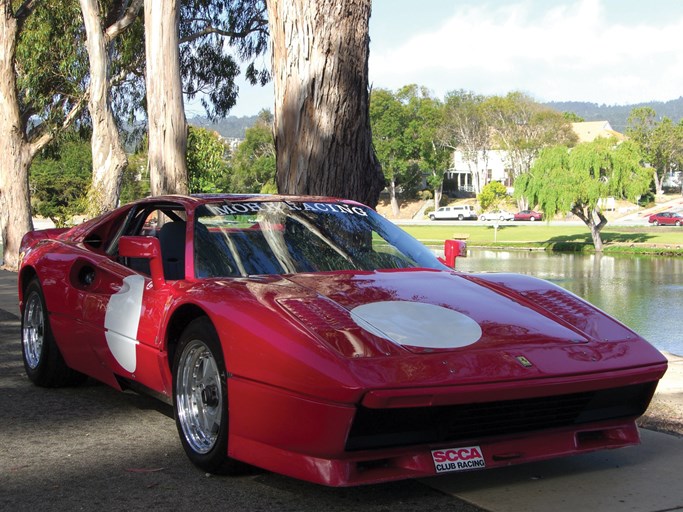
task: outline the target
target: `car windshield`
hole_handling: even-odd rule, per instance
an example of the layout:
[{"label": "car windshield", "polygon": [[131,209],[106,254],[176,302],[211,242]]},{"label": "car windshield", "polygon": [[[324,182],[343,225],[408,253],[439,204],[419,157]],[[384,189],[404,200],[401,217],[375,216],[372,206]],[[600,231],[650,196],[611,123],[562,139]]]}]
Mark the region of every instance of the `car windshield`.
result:
[{"label": "car windshield", "polygon": [[414,268],[444,268],[432,251],[369,208],[341,202],[264,202],[227,202],[203,205],[197,209],[195,223],[195,272],[198,277],[219,277],[349,270],[371,271],[381,269]]}]

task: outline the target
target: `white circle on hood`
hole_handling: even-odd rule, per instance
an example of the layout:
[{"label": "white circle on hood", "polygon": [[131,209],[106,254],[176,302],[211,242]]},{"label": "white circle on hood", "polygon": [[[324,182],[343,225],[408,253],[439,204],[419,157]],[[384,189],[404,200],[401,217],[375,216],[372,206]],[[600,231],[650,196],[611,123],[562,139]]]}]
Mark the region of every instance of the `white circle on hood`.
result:
[{"label": "white circle on hood", "polygon": [[351,316],[359,326],[377,336],[388,339],[398,344],[416,347],[439,349],[460,348],[473,344],[481,338],[482,332],[480,325],[467,315],[438,305],[405,301],[384,301],[365,304],[351,309]]}]

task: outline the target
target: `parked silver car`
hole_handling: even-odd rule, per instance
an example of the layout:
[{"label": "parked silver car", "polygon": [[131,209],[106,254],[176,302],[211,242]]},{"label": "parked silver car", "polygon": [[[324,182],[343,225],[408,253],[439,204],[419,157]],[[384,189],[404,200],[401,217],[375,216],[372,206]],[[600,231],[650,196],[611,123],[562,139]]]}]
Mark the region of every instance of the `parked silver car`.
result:
[{"label": "parked silver car", "polygon": [[482,213],[479,217],[479,221],[491,221],[496,220],[505,221],[509,221],[514,219],[514,214],[503,210],[492,210],[494,211],[486,212]]}]

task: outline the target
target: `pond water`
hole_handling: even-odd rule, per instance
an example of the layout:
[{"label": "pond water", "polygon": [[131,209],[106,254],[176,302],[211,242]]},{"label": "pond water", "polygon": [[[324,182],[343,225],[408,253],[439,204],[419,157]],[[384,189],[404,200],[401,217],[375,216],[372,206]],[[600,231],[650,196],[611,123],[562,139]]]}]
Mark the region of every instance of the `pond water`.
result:
[{"label": "pond water", "polygon": [[456,268],[463,271],[512,272],[532,275],[552,282],[582,297],[616,318],[640,334],[659,349],[683,356],[683,258],[651,257],[627,255],[614,256],[602,255],[553,254],[540,251],[503,251],[479,249],[468,249],[468,258],[458,258]]}]

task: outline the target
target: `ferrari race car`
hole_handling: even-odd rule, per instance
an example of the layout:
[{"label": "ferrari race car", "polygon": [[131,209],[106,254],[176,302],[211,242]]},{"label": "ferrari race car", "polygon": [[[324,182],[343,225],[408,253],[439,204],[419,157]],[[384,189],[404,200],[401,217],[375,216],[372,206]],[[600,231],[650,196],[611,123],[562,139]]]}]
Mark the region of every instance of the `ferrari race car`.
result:
[{"label": "ferrari race car", "polygon": [[[427,248],[369,208],[355,202],[316,197],[212,195],[155,197],[137,201],[73,228],[33,231],[23,237],[19,283],[24,367],[31,381],[40,386],[67,386],[91,377],[118,389],[144,390],[173,404],[180,441],[191,462],[206,472],[229,472],[243,462],[293,477],[332,486],[345,486],[501,466],[636,444],[640,437],[634,420],[644,412],[666,367],[666,359],[637,334],[578,297],[548,282],[523,275],[462,273],[452,269]],[[445,260],[452,265],[459,248],[448,242]]]}]

